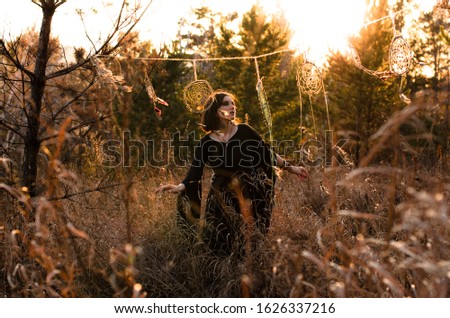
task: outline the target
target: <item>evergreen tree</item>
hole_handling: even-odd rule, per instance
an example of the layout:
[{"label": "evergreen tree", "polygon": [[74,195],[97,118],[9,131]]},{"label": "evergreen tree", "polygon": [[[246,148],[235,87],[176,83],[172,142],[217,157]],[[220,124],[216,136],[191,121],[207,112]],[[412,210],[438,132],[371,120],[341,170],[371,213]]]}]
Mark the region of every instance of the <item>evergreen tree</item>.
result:
[{"label": "evergreen tree", "polygon": [[447,140],[449,135],[448,120],[448,99],[444,100],[438,97],[443,95],[442,91],[448,91],[449,66],[450,60],[450,53],[448,47],[448,41],[450,26],[450,21],[441,16],[434,14],[434,12],[422,13],[421,17],[412,26],[414,32],[412,32],[411,46],[415,54],[416,66],[413,70],[408,78],[408,90],[412,92],[425,91],[431,92],[429,101],[422,101],[435,105],[439,105],[439,108],[435,108],[433,112],[421,112],[420,117],[422,124],[419,128],[409,129],[408,133],[422,134],[424,133],[433,135],[433,140],[422,140],[416,143],[420,148],[426,162],[431,158],[435,158],[442,153],[446,154],[448,150]]},{"label": "evergreen tree", "polygon": [[[255,5],[244,15],[239,33],[240,39],[239,45],[243,48],[243,56],[258,56],[282,50],[287,49],[290,38],[290,31],[283,17],[281,16],[268,16],[261,7]],[[249,118],[250,124],[262,132],[267,131],[256,90],[257,78],[257,73],[255,60],[243,60],[238,79],[235,91],[242,101],[242,112],[248,114]],[[264,57],[257,60],[257,64],[260,76],[267,96],[270,109],[273,115],[282,106],[283,98],[282,83],[285,79],[281,77],[281,72],[280,67],[283,55],[277,54]]]},{"label": "evergreen tree", "polygon": [[[399,109],[403,105],[398,96],[398,78],[382,80],[355,67],[350,57],[339,52],[335,52],[330,55],[327,83],[330,105],[334,110],[336,118],[334,120],[337,129],[353,142],[351,152],[356,163],[367,153],[369,145],[369,139],[394,111]],[[376,23],[370,24],[361,30],[359,35],[351,39],[351,43],[359,55],[362,65],[371,70],[389,70],[388,62],[389,48],[393,35],[391,21],[384,19]],[[388,16],[388,1],[382,0],[377,5],[370,7],[367,17],[367,21],[374,21],[380,18]]]},{"label": "evergreen tree", "polygon": [[412,32],[413,36],[411,40],[411,46],[414,52],[416,61],[425,67],[416,68],[409,79],[409,88],[414,92],[426,88],[430,88],[437,94],[439,83],[445,80],[445,76],[443,76],[448,70],[447,68],[450,62],[450,54],[446,40],[448,36],[450,28],[450,22],[430,12],[428,13],[423,13],[421,17],[417,20],[413,26],[414,32]]},{"label": "evergreen tree", "polygon": [[[214,89],[222,88],[234,93],[240,102],[240,114],[248,119],[249,123],[263,133],[267,131],[264,121],[256,90],[257,78],[255,60],[248,57],[261,55],[287,49],[291,33],[283,16],[267,15],[260,6],[256,5],[242,17],[239,30],[233,29],[231,25],[238,17],[235,12],[225,16],[219,13],[215,13],[203,8],[195,10],[199,23],[192,26],[189,36],[181,35],[181,39],[189,39],[184,47],[191,57],[211,57],[216,58],[239,57],[243,59],[219,60],[197,63],[197,73],[199,78],[208,80]],[[295,80],[289,78],[292,65],[290,53],[273,55],[258,59],[258,64],[260,75],[263,79],[271,110],[274,114],[292,104],[292,98],[296,95]],[[194,37],[195,34],[203,34],[202,38]]]},{"label": "evergreen tree", "polygon": [[[195,25],[184,19],[180,23],[179,39],[173,42],[170,47],[166,47],[164,52],[160,52],[160,56],[171,58],[175,57],[188,59],[209,58],[243,57],[242,59],[203,61],[197,61],[195,71],[191,62],[169,61],[150,63],[143,67],[152,71],[151,78],[157,95],[165,100],[170,104],[169,108],[162,107],[163,115],[158,119],[150,110],[145,92],[135,96],[130,128],[134,131],[139,132],[147,138],[160,138],[165,131],[171,134],[181,131],[187,133],[194,130],[198,137],[202,134],[197,124],[200,118],[199,114],[191,113],[185,108],[182,96],[184,87],[194,79],[194,70],[198,79],[207,80],[215,90],[221,88],[234,93],[240,102],[240,115],[248,119],[249,123],[262,133],[267,132],[257,94],[256,87],[257,79],[254,59],[244,59],[247,57],[260,55],[286,49],[290,38],[290,31],[283,17],[267,15],[261,7],[255,6],[243,16],[239,30],[234,30],[230,24],[238,17],[234,13],[226,16],[212,12],[207,7],[193,10],[197,18]],[[298,92],[295,80],[295,71],[292,72],[294,61],[289,53],[272,55],[258,59],[259,70],[265,87],[273,117],[275,138],[292,138],[291,133],[295,134],[298,126],[298,119],[287,121],[286,112],[290,114],[298,110]],[[142,83],[142,67],[133,75],[140,78],[136,83]],[[139,85],[135,85],[134,93],[139,94]],[[289,129],[289,125],[296,128]]]}]

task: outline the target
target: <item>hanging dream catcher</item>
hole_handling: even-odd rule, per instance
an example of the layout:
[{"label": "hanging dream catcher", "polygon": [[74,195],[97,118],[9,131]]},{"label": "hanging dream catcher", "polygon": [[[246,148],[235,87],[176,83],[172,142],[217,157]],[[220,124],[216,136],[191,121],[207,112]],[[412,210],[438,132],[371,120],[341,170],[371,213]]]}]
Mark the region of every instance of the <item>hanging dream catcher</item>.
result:
[{"label": "hanging dream catcher", "polygon": [[183,100],[187,108],[192,112],[197,113],[201,113],[204,109],[204,104],[213,91],[211,86],[208,81],[204,80],[198,80],[197,77],[196,66],[196,62],[194,59],[194,81],[185,86],[183,90]]},{"label": "hanging dream catcher", "polygon": [[433,11],[434,15],[437,19],[445,19],[449,18],[450,12],[450,7],[449,0],[438,0],[435,6]]},{"label": "hanging dream catcher", "polygon": [[[100,85],[105,85],[112,88],[116,90],[120,89],[126,92],[131,92],[132,88],[130,86],[124,85],[125,83],[123,76],[119,75],[114,75],[113,71],[112,71],[98,58],[95,55],[91,60],[97,74]],[[120,64],[121,63],[117,63],[120,74],[121,73]],[[113,62],[116,61],[116,59],[113,59]]]},{"label": "hanging dream catcher", "polygon": [[392,15],[391,18],[394,31],[394,35],[389,48],[389,70],[373,70],[369,69],[362,65],[361,60],[356,50],[349,41],[349,46],[352,58],[353,63],[357,68],[362,70],[368,74],[379,78],[382,80],[404,75],[408,72],[411,66],[412,62],[412,52],[408,44],[405,39],[401,35],[397,34],[395,27],[395,15]]},{"label": "hanging dream catcher", "polygon": [[165,101],[157,96],[154,89],[150,79],[145,73],[145,80],[144,78],[146,91],[148,95],[150,100],[153,104],[155,113],[159,116],[161,116],[162,115],[162,111],[156,106],[156,102],[167,107],[169,104]]},{"label": "hanging dream catcher", "polygon": [[349,45],[350,51],[352,58],[353,64],[359,69],[365,72],[370,75],[377,77],[382,80],[392,78],[406,74],[409,69],[410,69],[412,61],[412,56],[411,51],[409,46],[402,36],[400,35],[394,37],[390,45],[389,56],[389,60],[390,70],[373,70],[369,69],[362,65],[361,60],[356,50],[350,42]]},{"label": "hanging dream catcher", "polygon": [[303,115],[302,94],[307,95],[309,99],[311,110],[311,115],[313,123],[313,129],[314,137],[316,137],[316,125],[313,106],[312,100],[312,96],[317,95],[323,90],[326,108],[328,128],[330,131],[331,127],[329,115],[327,98],[324,86],[323,78],[320,69],[313,63],[307,60],[301,66],[297,68],[296,79],[299,92],[300,116],[300,134],[301,140],[303,137],[303,132],[304,128],[303,123]]},{"label": "hanging dream catcher", "polygon": [[260,76],[258,63],[256,57],[255,60],[255,65],[257,77],[256,91],[257,91],[258,98],[262,112],[264,117],[265,123],[269,130],[269,133],[272,129],[272,121],[271,116],[270,109],[267,96],[263,85],[262,79]]},{"label": "hanging dream catcher", "polygon": [[408,72],[411,66],[412,58],[412,53],[410,48],[408,44],[405,40],[401,35],[396,35],[393,39],[390,45],[389,55],[390,71],[397,76],[403,75]]},{"label": "hanging dream catcher", "polygon": [[304,62],[297,70],[297,82],[302,92],[303,93],[309,96],[316,95],[321,92],[322,86],[322,79],[320,71],[316,65],[308,61]]}]

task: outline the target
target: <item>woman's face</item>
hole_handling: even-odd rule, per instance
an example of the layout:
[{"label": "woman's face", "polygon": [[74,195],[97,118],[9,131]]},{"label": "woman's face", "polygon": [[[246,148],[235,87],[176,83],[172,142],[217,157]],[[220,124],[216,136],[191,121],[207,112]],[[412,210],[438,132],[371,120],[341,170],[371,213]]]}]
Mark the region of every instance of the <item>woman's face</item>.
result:
[{"label": "woman's face", "polygon": [[236,108],[235,104],[233,100],[230,96],[225,96],[223,100],[222,101],[221,105],[218,110],[218,114],[219,118],[227,120],[234,120],[236,117]]}]

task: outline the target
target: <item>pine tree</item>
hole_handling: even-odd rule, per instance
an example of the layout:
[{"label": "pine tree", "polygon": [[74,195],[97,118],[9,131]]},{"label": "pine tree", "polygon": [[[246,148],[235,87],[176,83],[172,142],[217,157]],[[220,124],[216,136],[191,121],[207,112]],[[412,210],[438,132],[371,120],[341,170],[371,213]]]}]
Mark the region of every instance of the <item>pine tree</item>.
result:
[{"label": "pine tree", "polygon": [[[42,18],[37,45],[31,50],[22,46],[20,37],[10,42],[0,41],[0,54],[4,63],[15,68],[14,73],[22,74],[18,82],[14,75],[10,77],[6,76],[2,79],[12,87],[17,86],[22,95],[20,99],[13,101],[13,104],[4,106],[16,107],[20,105],[21,109],[19,121],[10,123],[0,120],[0,126],[17,135],[22,141],[24,149],[21,161],[21,185],[29,191],[30,196],[34,197],[41,191],[46,169],[39,169],[39,156],[42,152],[44,146],[49,143],[54,143],[59,135],[57,132],[65,127],[70,120],[68,115],[72,106],[76,107],[78,102],[82,102],[86,92],[97,84],[106,86],[111,85],[112,90],[118,90],[117,80],[110,72],[102,67],[104,63],[97,59],[97,55],[109,56],[123,44],[123,40],[143,16],[149,5],[141,7],[139,1],[135,3],[136,7],[129,6],[126,0],[122,2],[122,10],[115,21],[113,29],[100,44],[84,56],[82,50],[78,50],[78,55],[75,63],[70,62],[62,56],[63,49],[59,47],[54,48],[55,40],[51,38],[52,20],[58,9],[67,0],[34,0],[31,2],[40,7],[42,12]],[[89,131],[92,124],[91,120],[81,119],[78,125],[73,125],[67,128],[66,133],[71,133],[86,127]],[[25,62],[17,58],[20,50],[28,51],[28,57],[32,59],[32,64],[29,59]],[[80,79],[79,85],[66,87],[66,79],[72,77]],[[55,94],[59,87],[60,98],[47,98],[50,93]],[[52,54],[58,55],[60,60],[57,64],[51,60]],[[30,87],[27,91],[20,88],[21,85]],[[79,77],[79,72],[83,73],[83,78]]]},{"label": "pine tree", "polygon": [[[286,79],[282,76],[283,72],[282,66],[283,54],[276,54],[260,58],[256,61],[252,59],[242,60],[240,68],[236,78],[234,90],[241,100],[242,112],[248,115],[249,123],[262,132],[267,132],[268,128],[265,125],[256,89],[257,79],[257,67],[267,96],[271,113],[276,113],[283,105],[287,103],[286,94],[283,89]],[[246,57],[251,56],[258,56],[278,51],[287,49],[290,38],[290,31],[283,17],[281,16],[268,16],[261,7],[255,5],[243,17],[239,33],[240,40],[237,46],[242,48],[242,56]]]},{"label": "pine tree", "polygon": [[[351,152],[356,163],[367,153],[369,146],[369,139],[394,111],[403,106],[398,96],[398,78],[382,80],[355,67],[350,56],[335,52],[330,55],[327,81],[328,92],[330,100],[330,105],[334,110],[336,128],[347,138],[351,140]],[[393,36],[391,21],[384,19],[376,23],[370,24],[363,28],[358,35],[350,40],[355,50],[359,55],[362,65],[371,70],[380,71],[389,69],[388,60],[389,46]],[[371,7],[367,15],[367,20],[372,21],[388,16],[388,5],[386,0],[381,0],[378,5]]]},{"label": "pine tree", "polygon": [[421,17],[417,20],[413,26],[413,35],[411,45],[415,55],[416,62],[420,63],[424,67],[419,67],[413,73],[410,79],[409,88],[413,91],[417,91],[426,88],[430,88],[437,94],[439,83],[445,80],[444,74],[448,71],[448,66],[450,62],[450,54],[446,40],[448,36],[450,28],[450,22],[445,20],[431,12],[427,13],[423,13]]}]

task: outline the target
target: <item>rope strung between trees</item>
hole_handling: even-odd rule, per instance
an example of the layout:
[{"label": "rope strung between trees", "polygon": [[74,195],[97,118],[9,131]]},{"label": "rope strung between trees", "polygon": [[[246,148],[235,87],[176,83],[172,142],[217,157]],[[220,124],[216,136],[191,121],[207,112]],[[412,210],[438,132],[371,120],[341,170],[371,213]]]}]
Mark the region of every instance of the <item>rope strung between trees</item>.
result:
[{"label": "rope strung between trees", "polygon": [[[289,52],[296,52],[296,49],[284,49],[264,54],[255,56],[245,56],[223,57],[215,57],[193,58],[179,58],[157,57],[141,57],[131,58],[134,60],[165,61],[186,62],[191,62],[195,63],[198,61],[213,61],[236,60],[245,60],[258,59],[273,55]],[[367,22],[360,27],[363,28],[372,24],[376,23],[385,19],[392,18],[392,14],[393,15],[412,10],[410,8],[406,8],[392,13],[386,16]],[[444,7],[448,6],[448,0],[437,0],[445,4],[442,5],[438,4],[438,7]],[[106,55],[95,55],[98,57],[110,57],[112,56]],[[120,58],[119,56],[115,58]]]},{"label": "rope strung between trees", "polygon": [[[132,60],[139,60],[160,61],[164,61],[185,62],[191,62],[195,64],[198,61],[213,61],[236,60],[249,60],[262,58],[283,53],[290,52],[294,52],[297,50],[291,49],[284,49],[256,56],[246,56],[224,57],[216,57],[194,58],[176,58],[154,57],[140,57],[132,58]],[[99,57],[111,57],[108,55],[96,55]]]},{"label": "rope strung between trees", "polygon": [[[272,127],[272,119],[268,100],[261,77],[258,63],[258,59],[284,53],[295,53],[297,50],[289,49],[284,49],[264,54],[255,56],[213,57],[179,58],[159,57],[141,57],[133,58],[133,60],[189,62],[193,63],[194,81],[190,82],[183,90],[183,100],[188,110],[195,113],[201,113],[204,109],[204,103],[213,91],[213,89],[207,80],[198,80],[197,69],[197,62],[219,61],[242,60],[254,60],[257,81],[256,88],[259,101],[266,125],[271,133]],[[411,50],[408,44],[401,35],[397,34],[395,27],[395,16],[400,13],[411,10],[407,8],[364,24],[361,28],[378,22],[391,17],[394,35],[390,45],[389,54],[389,70],[377,71],[366,68],[361,62],[361,60],[356,50],[348,40],[353,64],[358,68],[369,74],[377,77],[383,79],[394,77],[406,74],[411,67],[412,55]],[[331,130],[331,124],[328,105],[327,95],[325,89],[324,80],[320,70],[316,65],[305,58],[305,62],[297,69],[296,79],[298,88],[300,109],[300,138],[303,139],[303,116],[302,93],[308,95],[310,103],[314,138],[316,138],[316,124],[312,100],[312,96],[318,94],[323,90],[326,110],[328,129]],[[160,115],[156,106],[156,102],[165,105],[165,102],[157,97],[149,78],[145,78],[145,86],[151,102],[153,103],[155,110]],[[93,58],[95,65],[99,65],[98,57],[106,57],[110,58],[112,56],[98,55]],[[114,59],[121,59],[121,56],[115,56]]]}]

